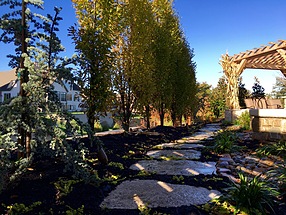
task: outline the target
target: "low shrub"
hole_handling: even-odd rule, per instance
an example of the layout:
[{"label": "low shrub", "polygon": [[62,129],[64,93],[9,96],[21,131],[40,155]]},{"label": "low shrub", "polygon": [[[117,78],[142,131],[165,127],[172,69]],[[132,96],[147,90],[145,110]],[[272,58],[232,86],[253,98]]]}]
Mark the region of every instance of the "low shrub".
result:
[{"label": "low shrub", "polygon": [[249,112],[244,112],[235,120],[235,124],[240,126],[243,130],[250,130],[250,124],[251,120]]}]

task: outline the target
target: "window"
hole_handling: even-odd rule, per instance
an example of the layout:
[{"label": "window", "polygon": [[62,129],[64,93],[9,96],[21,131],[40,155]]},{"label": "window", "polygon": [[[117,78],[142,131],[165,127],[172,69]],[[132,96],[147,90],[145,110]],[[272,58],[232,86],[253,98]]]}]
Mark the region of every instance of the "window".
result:
[{"label": "window", "polygon": [[76,109],[76,106],[74,105],[69,105],[69,110],[71,111]]},{"label": "window", "polygon": [[60,101],[67,101],[67,98],[66,93],[61,92],[60,95]]},{"label": "window", "polygon": [[72,94],[68,93],[70,94],[66,94],[66,100],[68,101],[72,101]]},{"label": "window", "polygon": [[11,93],[4,93],[4,101],[5,101],[11,98]]},{"label": "window", "polygon": [[74,96],[74,101],[80,101],[80,97],[78,93],[77,92]]}]

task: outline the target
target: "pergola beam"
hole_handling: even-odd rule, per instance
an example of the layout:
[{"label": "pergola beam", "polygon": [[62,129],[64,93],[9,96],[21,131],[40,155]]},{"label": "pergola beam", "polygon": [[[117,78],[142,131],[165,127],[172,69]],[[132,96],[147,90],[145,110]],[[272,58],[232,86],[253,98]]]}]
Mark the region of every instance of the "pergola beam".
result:
[{"label": "pergola beam", "polygon": [[282,49],[278,49],[277,51],[280,55],[284,61],[285,66],[286,64],[286,51]]},{"label": "pergola beam", "polygon": [[284,40],[280,40],[279,43],[275,43],[270,45],[271,46],[266,46],[259,48],[254,49],[252,50],[248,50],[245,52],[238,54],[234,55],[232,58],[233,61],[240,61],[240,60],[249,58],[254,57],[260,55],[266,54],[273,51],[277,51],[275,50],[286,48],[286,41]]},{"label": "pergola beam", "polygon": [[275,64],[271,64],[255,63],[246,63],[245,68],[258,69],[264,69],[275,70],[279,70],[286,69],[286,66],[279,65]]}]

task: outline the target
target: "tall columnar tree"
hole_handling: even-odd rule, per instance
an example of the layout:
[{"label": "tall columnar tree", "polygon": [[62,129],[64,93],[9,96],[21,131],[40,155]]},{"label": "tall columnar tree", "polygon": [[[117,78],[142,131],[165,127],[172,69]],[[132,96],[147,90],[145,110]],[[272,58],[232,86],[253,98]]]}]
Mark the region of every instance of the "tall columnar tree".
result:
[{"label": "tall columnar tree", "polygon": [[150,115],[149,106],[151,104],[154,92],[154,81],[153,83],[154,65],[153,46],[154,40],[154,19],[150,2],[146,0],[131,0],[127,1],[122,1],[120,13],[121,16],[118,28],[117,39],[117,43],[114,48],[114,52],[116,56],[114,72],[114,86],[119,95],[119,107],[122,120],[122,125],[125,130],[129,130],[129,124],[132,111],[137,110],[144,114],[145,111],[147,120],[147,126]]},{"label": "tall columnar tree", "polygon": [[153,79],[154,69],[154,53],[153,49],[154,35],[154,18],[150,1],[146,0],[129,0],[127,4],[128,11],[127,14],[129,33],[129,39],[130,51],[132,52],[131,59],[133,67],[129,72],[128,76],[131,80],[130,84],[133,91],[136,97],[137,101],[137,109],[141,110],[144,114],[147,121],[147,128],[150,128],[150,124],[149,120],[150,116],[150,106],[154,93],[155,87]]},{"label": "tall columnar tree", "polygon": [[120,119],[122,123],[122,128],[126,131],[128,131],[131,117],[133,111],[136,107],[137,99],[133,91],[132,84],[131,72],[134,68],[133,58],[133,54],[131,50],[130,29],[130,20],[128,17],[130,13],[130,9],[127,4],[128,1],[122,1],[122,3],[118,9],[119,16],[119,20],[116,35],[116,43],[112,50],[115,57],[114,60],[113,74],[112,76],[114,92],[118,94],[117,103]]},{"label": "tall columnar tree", "polygon": [[193,104],[189,101],[194,97],[194,92],[196,92],[195,81],[195,65],[192,60],[193,56],[193,50],[190,49],[188,44],[186,41],[178,23],[176,28],[174,30],[174,39],[172,57],[172,73],[171,75],[172,79],[171,84],[172,82],[172,100],[170,109],[171,113],[171,117],[174,125],[177,120],[181,121],[182,117],[186,112],[190,108],[186,106]]},{"label": "tall columnar tree", "polygon": [[100,0],[96,1],[84,0],[72,0],[78,20],[78,25],[72,26],[69,30],[69,34],[74,41],[77,54],[78,69],[74,72],[78,82],[81,87],[82,94],[87,104],[87,112],[88,122],[93,132],[94,130],[94,125],[97,113],[106,111],[111,93],[111,73],[113,62],[113,57],[112,48],[115,43],[115,33],[118,21],[117,15],[118,1],[110,0]]},{"label": "tall columnar tree", "polygon": [[154,54],[155,64],[154,81],[156,89],[154,96],[153,103],[154,107],[158,110],[160,117],[160,123],[163,127],[165,113],[170,106],[171,100],[171,77],[172,69],[171,69],[172,35],[174,24],[174,12],[172,6],[172,1],[166,0],[154,0],[152,5],[155,16],[156,25],[154,35]]}]

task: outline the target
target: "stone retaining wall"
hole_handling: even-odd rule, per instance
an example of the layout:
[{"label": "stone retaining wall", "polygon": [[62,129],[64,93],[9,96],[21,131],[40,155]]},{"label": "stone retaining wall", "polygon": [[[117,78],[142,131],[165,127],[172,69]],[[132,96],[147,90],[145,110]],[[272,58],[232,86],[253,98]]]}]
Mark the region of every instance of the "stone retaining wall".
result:
[{"label": "stone retaining wall", "polygon": [[253,139],[264,140],[268,141],[269,140],[273,141],[282,140],[280,139],[286,140],[286,110],[284,109],[250,109],[249,112],[251,116],[251,125],[253,132]]}]

